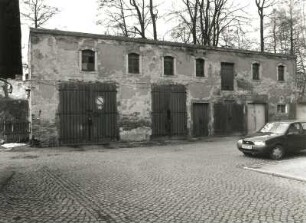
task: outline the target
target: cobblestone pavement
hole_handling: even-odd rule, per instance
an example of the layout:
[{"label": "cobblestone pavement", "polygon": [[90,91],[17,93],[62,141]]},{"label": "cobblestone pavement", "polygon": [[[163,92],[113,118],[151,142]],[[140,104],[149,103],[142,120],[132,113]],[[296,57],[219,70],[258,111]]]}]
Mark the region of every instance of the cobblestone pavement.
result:
[{"label": "cobblestone pavement", "polygon": [[182,145],[155,146],[136,148],[106,149],[97,147],[88,147],[84,150],[67,148],[47,149],[24,152],[0,152],[0,170],[8,167],[15,173],[0,193],[0,222],[132,222],[282,222],[306,222],[306,183],[263,174],[243,169],[246,166],[253,166],[258,164],[276,162],[265,159],[246,157],[235,148],[235,138],[222,138],[207,142],[198,142]]}]

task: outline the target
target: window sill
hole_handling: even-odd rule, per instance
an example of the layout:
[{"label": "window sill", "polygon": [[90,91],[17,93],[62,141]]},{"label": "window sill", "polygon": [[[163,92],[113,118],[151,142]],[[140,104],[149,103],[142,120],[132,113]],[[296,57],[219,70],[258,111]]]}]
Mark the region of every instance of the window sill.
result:
[{"label": "window sill", "polygon": [[130,75],[142,75],[142,73],[132,73],[128,72],[125,74]]},{"label": "window sill", "polygon": [[176,75],[175,74],[171,75],[168,75],[162,74],[162,77],[175,77]]},{"label": "window sill", "polygon": [[98,74],[98,71],[85,71],[81,70],[80,72],[83,74]]}]

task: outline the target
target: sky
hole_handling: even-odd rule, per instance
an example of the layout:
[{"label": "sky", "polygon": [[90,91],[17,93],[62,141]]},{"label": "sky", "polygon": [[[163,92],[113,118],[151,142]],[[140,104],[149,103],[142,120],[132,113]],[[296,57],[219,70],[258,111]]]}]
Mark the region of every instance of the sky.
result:
[{"label": "sky", "polygon": [[[51,19],[44,26],[45,28],[56,29],[71,31],[76,31],[94,33],[102,33],[104,32],[102,27],[96,25],[97,15],[97,0],[46,0],[49,5],[59,8],[60,12]],[[251,14],[254,14],[255,0],[233,0],[235,4],[246,5],[250,5],[245,9],[251,12]],[[172,5],[171,1],[161,0],[155,0],[160,6],[159,14],[162,14],[166,11],[171,9]],[[24,29],[28,27],[24,24]],[[20,9],[22,12],[22,3]],[[163,26],[166,23],[162,22]],[[178,2],[179,0],[173,2]]]}]

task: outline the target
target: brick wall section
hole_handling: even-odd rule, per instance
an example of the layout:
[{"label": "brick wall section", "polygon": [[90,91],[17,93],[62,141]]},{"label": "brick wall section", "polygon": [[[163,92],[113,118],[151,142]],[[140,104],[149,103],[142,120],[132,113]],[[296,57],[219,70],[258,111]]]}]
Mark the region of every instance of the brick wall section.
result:
[{"label": "brick wall section", "polygon": [[[278,103],[285,103],[293,106],[295,102],[295,58],[289,56],[220,48],[208,48],[183,44],[134,39],[50,30],[38,30],[32,29],[30,35],[31,85],[31,109],[33,120],[33,135],[48,144],[56,144],[58,136],[58,109],[59,97],[58,86],[60,82],[115,82],[118,90],[117,98],[119,118],[118,122],[121,140],[149,140],[151,135],[151,84],[180,84],[186,86],[187,94],[188,131],[190,136],[192,127],[191,107],[193,102],[203,102],[214,103],[226,100],[234,100],[238,103],[244,104],[253,102],[266,103],[268,107],[268,120],[294,118],[294,109],[289,109],[289,113],[279,115],[276,111]],[[234,85],[234,91],[221,91],[221,62],[234,63],[235,74]],[[93,72],[82,72],[80,66],[80,52],[84,49],[91,49],[96,52],[97,60],[97,70]],[[128,74],[127,69],[127,54],[132,52],[140,55],[141,70],[139,74]],[[163,69],[162,60],[164,56],[174,56],[176,63],[176,72],[174,76],[163,76]],[[205,58],[205,78],[200,78],[195,76],[195,58]],[[254,62],[260,63],[260,81],[252,81],[252,66]],[[285,82],[277,82],[277,67],[280,63],[285,66]],[[212,123],[209,131],[213,134]]]}]

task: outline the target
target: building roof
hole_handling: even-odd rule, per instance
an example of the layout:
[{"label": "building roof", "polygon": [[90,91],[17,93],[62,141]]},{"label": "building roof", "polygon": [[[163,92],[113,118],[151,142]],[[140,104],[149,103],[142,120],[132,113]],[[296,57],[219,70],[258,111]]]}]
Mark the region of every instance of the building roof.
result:
[{"label": "building roof", "polygon": [[165,41],[154,40],[139,38],[131,38],[120,36],[107,35],[76,32],[59,30],[55,29],[40,29],[30,28],[30,36],[34,34],[43,34],[52,35],[65,36],[78,37],[98,39],[111,40],[127,42],[132,42],[142,44],[146,44],[166,46],[186,48],[197,49],[217,51],[228,52],[233,52],[254,55],[261,55],[271,57],[277,57],[287,59],[296,59],[296,57],[288,54],[277,54],[265,52],[264,53],[257,51],[238,49],[223,47],[215,47],[199,45],[182,43],[177,42]]}]

